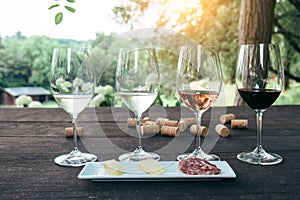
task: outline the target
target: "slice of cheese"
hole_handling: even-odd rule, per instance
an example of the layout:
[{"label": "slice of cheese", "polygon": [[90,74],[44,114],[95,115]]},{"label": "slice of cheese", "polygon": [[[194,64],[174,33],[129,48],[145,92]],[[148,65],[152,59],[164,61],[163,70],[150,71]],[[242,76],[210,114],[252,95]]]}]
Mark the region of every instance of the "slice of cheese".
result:
[{"label": "slice of cheese", "polygon": [[152,159],[149,159],[145,160],[139,161],[138,166],[141,170],[151,175],[162,175],[164,173],[164,169],[162,165],[159,164],[156,160]]},{"label": "slice of cheese", "polygon": [[107,172],[112,175],[122,175],[123,173],[123,167],[115,160],[114,159],[110,160],[104,161],[104,167]]}]

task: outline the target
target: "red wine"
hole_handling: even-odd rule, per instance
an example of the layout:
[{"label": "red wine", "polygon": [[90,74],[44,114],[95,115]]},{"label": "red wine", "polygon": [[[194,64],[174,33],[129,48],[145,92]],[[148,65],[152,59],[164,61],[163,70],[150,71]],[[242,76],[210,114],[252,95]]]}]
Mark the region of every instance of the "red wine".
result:
[{"label": "red wine", "polygon": [[276,100],[280,94],[281,91],[272,89],[238,89],[238,91],[243,100],[254,110],[259,109],[265,109],[271,106]]},{"label": "red wine", "polygon": [[182,100],[190,109],[195,110],[205,110],[209,108],[215,102],[218,97],[219,93],[218,92],[208,91],[179,91],[178,93]]}]

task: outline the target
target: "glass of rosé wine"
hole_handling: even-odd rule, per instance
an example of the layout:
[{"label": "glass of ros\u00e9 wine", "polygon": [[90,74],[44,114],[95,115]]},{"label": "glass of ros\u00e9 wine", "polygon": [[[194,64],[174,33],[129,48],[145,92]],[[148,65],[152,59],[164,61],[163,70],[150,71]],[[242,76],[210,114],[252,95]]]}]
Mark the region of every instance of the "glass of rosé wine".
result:
[{"label": "glass of ros\u00e9 wine", "polygon": [[194,157],[206,160],[221,160],[218,156],[212,154],[208,154],[203,151],[201,147],[201,138],[199,132],[201,122],[202,114],[211,107],[218,97],[222,86],[222,75],[219,57],[216,46],[190,45],[192,46],[184,46],[180,47],[176,80],[176,89],[179,96],[187,107],[194,112],[197,124],[196,137],[196,149],[191,153],[182,154],[177,157],[177,160],[181,160],[189,157],[194,158]]},{"label": "glass of ros\u00e9 wine", "polygon": [[280,163],[283,159],[281,156],[273,153],[268,153],[263,149],[261,140],[262,130],[262,124],[263,112],[274,103],[279,96],[283,88],[284,78],[284,70],[281,61],[280,50],[278,44],[263,43],[258,44],[251,44],[241,45],[238,58],[235,81],[236,81],[236,86],[242,100],[252,109],[256,112],[257,134],[257,147],[251,152],[244,152],[237,155],[237,158],[242,161],[253,164],[266,165],[271,165]]}]

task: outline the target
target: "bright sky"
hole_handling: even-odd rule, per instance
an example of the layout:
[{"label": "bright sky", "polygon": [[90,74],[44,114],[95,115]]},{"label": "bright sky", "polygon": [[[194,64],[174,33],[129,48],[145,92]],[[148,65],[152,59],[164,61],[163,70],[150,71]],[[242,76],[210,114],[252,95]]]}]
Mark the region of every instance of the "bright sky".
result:
[{"label": "bright sky", "polygon": [[76,8],[76,13],[69,13],[68,11],[64,11],[64,18],[61,24],[55,26],[54,17],[56,13],[61,8],[55,8],[49,11],[48,8],[53,4],[58,3],[65,4],[65,0],[56,1],[54,0],[0,0],[0,36],[2,37],[15,35],[16,31],[21,31],[23,35],[27,36],[38,35],[44,35],[49,37],[60,38],[75,39],[80,40],[95,39],[96,32],[102,32],[106,34],[113,32],[121,33],[129,30],[129,28],[118,24],[112,19],[113,15],[112,11],[112,7],[118,4],[120,0],[77,0],[72,6]]}]

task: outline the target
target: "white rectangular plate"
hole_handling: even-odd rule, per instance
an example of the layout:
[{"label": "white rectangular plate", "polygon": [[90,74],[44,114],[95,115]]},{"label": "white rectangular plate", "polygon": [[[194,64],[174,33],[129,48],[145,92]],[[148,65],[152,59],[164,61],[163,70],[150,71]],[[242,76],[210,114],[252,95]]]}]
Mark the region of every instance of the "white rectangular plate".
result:
[{"label": "white rectangular plate", "polygon": [[181,172],[178,167],[178,161],[158,161],[163,166],[165,170],[164,174],[160,175],[150,175],[144,172],[138,168],[138,162],[119,162],[123,167],[124,171],[122,175],[111,175],[104,170],[103,162],[91,162],[86,165],[81,171],[78,175],[78,179],[89,179],[95,181],[191,181],[212,180],[216,180],[232,178],[236,178],[236,174],[230,166],[226,161],[210,161],[211,163],[216,165],[220,170],[221,168],[221,173],[217,175],[188,175]]}]

